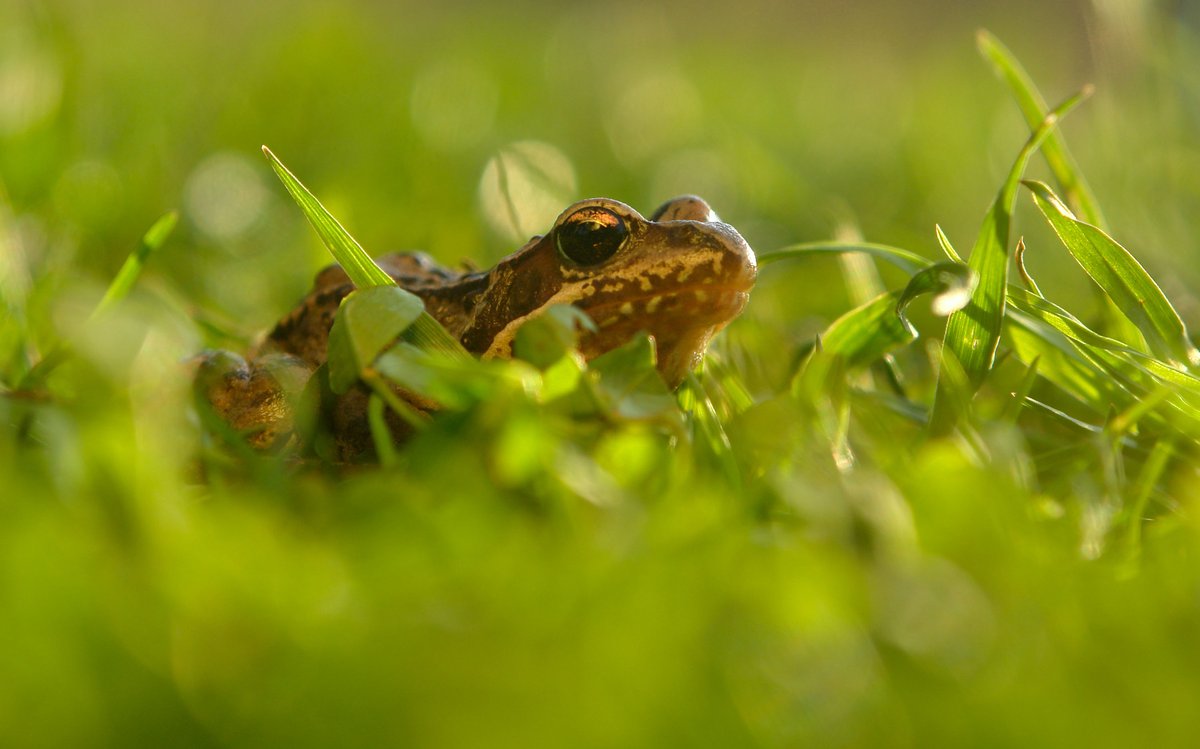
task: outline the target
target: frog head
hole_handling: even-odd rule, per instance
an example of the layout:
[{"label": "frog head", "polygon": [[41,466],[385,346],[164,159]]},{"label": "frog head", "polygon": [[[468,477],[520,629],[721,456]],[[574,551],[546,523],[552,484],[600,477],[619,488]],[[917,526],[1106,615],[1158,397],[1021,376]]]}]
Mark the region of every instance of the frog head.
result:
[{"label": "frog head", "polygon": [[676,386],[697,362],[710,338],[743,310],[756,277],[755,253],[733,227],[721,222],[705,201],[693,195],[669,200],[647,219],[625,203],[603,198],[582,200],[563,211],[547,234],[533,238],[525,247],[502,261],[471,287],[471,317],[460,337],[467,348],[488,358],[509,356],[517,327],[554,304],[572,304],[590,316],[595,329],[582,332],[579,349],[589,359],[623,344],[638,332],[647,332],[655,341],[660,372],[669,385]]}]

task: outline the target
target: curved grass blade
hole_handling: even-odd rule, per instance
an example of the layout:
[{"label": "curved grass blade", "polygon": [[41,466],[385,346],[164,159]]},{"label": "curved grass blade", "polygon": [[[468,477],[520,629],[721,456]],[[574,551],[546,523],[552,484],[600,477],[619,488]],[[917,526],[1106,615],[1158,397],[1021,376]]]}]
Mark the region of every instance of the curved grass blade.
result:
[{"label": "curved grass blade", "polygon": [[1078,219],[1062,201],[1043,182],[1025,181],[1036,203],[1074,259],[1137,328],[1155,354],[1172,362],[1185,366],[1200,364],[1200,352],[1192,345],[1183,322],[1160,288],[1135,258],[1123,247],[1099,228]]},{"label": "curved grass blade", "polygon": [[849,368],[869,365],[887,353],[910,343],[917,338],[917,332],[897,311],[898,305],[904,297],[906,291],[900,290],[885,293],[843,315],[830,324],[821,337],[821,355],[843,358]]},{"label": "curved grass blade", "polygon": [[178,224],[178,211],[170,211],[159,218],[147,231],[135,251],[128,256],[92,314],[92,319],[102,314],[114,304],[127,296],[141,273],[149,257],[163,245]]},{"label": "curved grass blade", "polygon": [[[151,256],[164,244],[176,227],[178,220],[178,211],[170,211],[155,221],[143,236],[137,248],[128,256],[101,299],[88,318],[89,322],[95,320],[129,294]],[[69,341],[60,341],[19,380],[17,390],[27,390],[39,388],[56,368],[71,357],[74,349]]]},{"label": "curved grass blade", "polygon": [[917,296],[928,293],[935,294],[931,304],[934,315],[947,316],[967,305],[978,280],[976,275],[967,265],[956,262],[941,262],[933,265],[914,275],[902,293],[896,308],[896,314],[905,320],[904,313],[907,307]]},{"label": "curved grass blade", "polygon": [[935,224],[935,234],[940,247],[947,256],[952,262],[965,263],[952,244],[942,229],[940,225]]},{"label": "curved grass blade", "polygon": [[977,389],[993,363],[1003,317],[1009,265],[1008,246],[1012,212],[1020,179],[1032,155],[1056,125],[1057,121],[1087,96],[1085,91],[1070,98],[1050,113],[1021,149],[1004,184],[987,214],[968,262],[969,267],[978,274],[979,282],[968,305],[950,317],[944,339],[944,348],[953,352],[973,387]]},{"label": "curved grass blade", "polygon": [[[343,268],[357,288],[396,285],[395,281],[373,261],[363,248],[286,166],[264,145],[261,149],[289,193],[301,209],[335,259]],[[404,337],[418,347],[455,358],[465,358],[470,356],[457,340],[439,323],[426,312],[422,313],[404,333]]]},{"label": "curved grass blade", "polygon": [[[980,30],[977,35],[977,45],[980,52],[993,66],[995,71],[1006,83],[1030,128],[1035,128],[1044,120],[1048,108],[1044,99],[1030,76],[1010,50],[988,31]],[[1106,223],[1095,197],[1066,146],[1060,134],[1056,132],[1049,135],[1041,148],[1041,153],[1071,205],[1075,206],[1088,222],[1104,228]]]},{"label": "curved grass blade", "polygon": [[837,242],[814,242],[787,246],[778,250],[758,255],[758,262],[760,266],[787,259],[823,254],[866,253],[891,264],[910,274],[914,274],[932,264],[930,260],[911,251],[896,247],[881,244]]}]

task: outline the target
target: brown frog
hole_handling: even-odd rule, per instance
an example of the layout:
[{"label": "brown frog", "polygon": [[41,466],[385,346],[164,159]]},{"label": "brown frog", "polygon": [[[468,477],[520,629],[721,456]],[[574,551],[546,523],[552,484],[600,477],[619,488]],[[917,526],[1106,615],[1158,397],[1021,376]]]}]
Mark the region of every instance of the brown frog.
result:
[{"label": "brown frog", "polygon": [[[389,254],[375,260],[400,286],[422,298],[428,311],[472,353],[485,358],[511,356],[514,333],[520,325],[554,304],[572,304],[590,316],[596,329],[583,332],[578,346],[588,360],[624,343],[641,330],[655,339],[658,371],[671,387],[676,387],[699,360],[710,338],[743,310],[756,277],[755,254],[734,228],[721,222],[703,199],[686,195],[666,202],[648,220],[622,202],[600,198],[581,201],[565,209],[545,236],[538,236],[486,272],[459,272],[442,267],[422,253]],[[313,291],[250,352],[248,360],[223,350],[201,354],[197,382],[198,394],[231,429],[245,434],[251,445],[262,450],[279,447],[294,439],[292,399],[325,359],[329,332],[339,304],[354,288],[345,272],[335,264],[317,274]],[[367,388],[361,386],[340,397],[326,415],[342,458],[354,459],[372,451],[366,417]],[[395,431],[404,432],[397,419]]]}]

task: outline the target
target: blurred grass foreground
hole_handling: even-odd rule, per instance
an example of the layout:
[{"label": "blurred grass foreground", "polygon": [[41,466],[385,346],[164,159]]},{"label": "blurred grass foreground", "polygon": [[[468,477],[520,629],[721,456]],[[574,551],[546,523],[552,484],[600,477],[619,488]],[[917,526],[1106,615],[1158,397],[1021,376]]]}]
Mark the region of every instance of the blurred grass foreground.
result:
[{"label": "blurred grass foreground", "polygon": [[[1142,0],[834,3],[400,4],[369,2],[176,3],[6,0],[0,17],[0,746],[547,746],[1193,746],[1200,729],[1200,539],[1197,517],[1200,373],[1188,328],[1200,326],[1200,21],[1195,3]],[[371,253],[421,247],[449,265],[468,258],[487,268],[578,198],[606,194],[646,211],[676,193],[701,193],[766,259],[747,311],[717,339],[701,369],[673,395],[653,379],[644,340],[583,368],[558,343],[514,363],[409,363],[447,409],[377,466],[349,473],[254,453],[202,429],[185,360],[206,346],[242,350],[294,304],[329,257],[257,151],[268,142]],[[979,26],[1008,43],[1053,107],[1092,83],[1096,93],[1029,142],[1045,114],[1002,50]]]}]

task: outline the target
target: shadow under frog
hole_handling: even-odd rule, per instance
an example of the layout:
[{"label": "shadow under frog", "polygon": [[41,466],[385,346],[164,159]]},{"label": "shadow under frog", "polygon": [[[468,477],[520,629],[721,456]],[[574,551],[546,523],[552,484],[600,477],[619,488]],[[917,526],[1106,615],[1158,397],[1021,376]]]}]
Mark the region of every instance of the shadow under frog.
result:
[{"label": "shadow under frog", "polygon": [[[622,202],[600,198],[581,201],[565,209],[545,236],[539,236],[486,272],[459,272],[442,267],[422,253],[387,254],[375,260],[403,288],[421,297],[430,313],[473,354],[486,358],[511,356],[514,334],[521,324],[554,304],[572,304],[591,316],[596,329],[582,333],[579,350],[588,360],[623,344],[642,330],[655,339],[659,373],[674,388],[699,361],[709,340],[743,310],[756,277],[755,254],[736,230],[720,221],[704,200],[688,195],[664,203],[648,220]],[[295,438],[294,398],[325,359],[329,332],[339,304],[355,287],[337,265],[321,270],[309,295],[244,358],[226,351],[207,351],[200,355],[196,383],[197,394],[233,430],[243,434],[253,447],[263,450],[279,449]],[[327,405],[322,415],[333,435],[339,460],[357,460],[374,454],[366,414],[368,392],[362,384]],[[401,438],[407,428],[395,418],[392,430]]]}]

